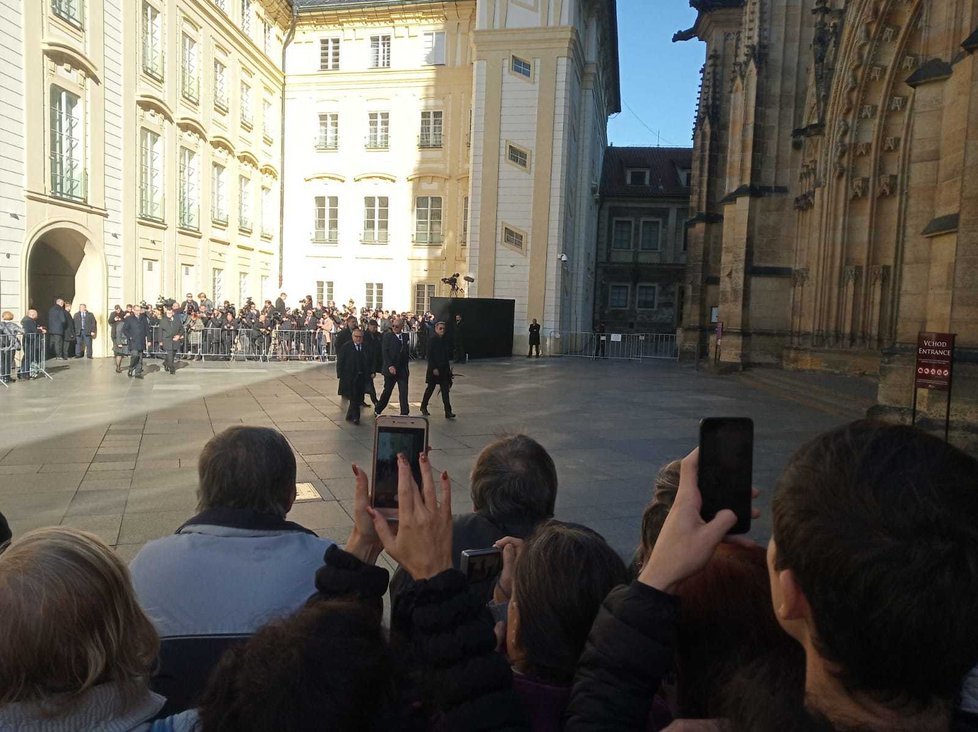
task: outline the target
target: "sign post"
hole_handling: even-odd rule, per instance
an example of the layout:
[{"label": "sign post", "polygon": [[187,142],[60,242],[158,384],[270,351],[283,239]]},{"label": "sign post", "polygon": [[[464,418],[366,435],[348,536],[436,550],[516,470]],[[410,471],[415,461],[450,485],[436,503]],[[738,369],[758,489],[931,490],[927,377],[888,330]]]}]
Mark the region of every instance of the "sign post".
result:
[{"label": "sign post", "polygon": [[723,332],[723,321],[717,321],[716,326],[716,333],[715,356],[715,363],[719,362],[720,356],[721,344]]},{"label": "sign post", "polygon": [[918,332],[912,403],[912,424],[916,423],[917,403],[917,389],[947,392],[945,420],[945,441],[948,441],[952,382],[953,378],[953,365],[954,347],[956,334],[950,333]]}]

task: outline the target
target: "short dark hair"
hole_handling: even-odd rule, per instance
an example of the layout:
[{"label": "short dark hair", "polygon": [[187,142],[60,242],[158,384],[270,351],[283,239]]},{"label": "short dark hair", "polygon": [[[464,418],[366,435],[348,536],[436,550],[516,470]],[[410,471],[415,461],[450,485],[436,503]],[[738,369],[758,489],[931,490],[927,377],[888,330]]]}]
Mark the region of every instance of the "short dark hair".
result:
[{"label": "short dark hair", "polygon": [[295,491],[296,461],[291,446],[281,433],[271,428],[244,426],[228,428],[208,441],[201,452],[198,463],[198,511],[219,507],[248,509],[284,517],[289,507]]},{"label": "short dark hair", "polygon": [[471,476],[471,496],[475,510],[486,512],[493,516],[519,516],[522,520],[537,521],[552,517],[554,513],[558,482],[556,468],[552,458],[537,441],[522,434],[501,437],[483,449],[476,461]]},{"label": "short dark hair", "polygon": [[584,526],[551,520],[541,524],[526,542],[521,552],[514,580],[514,593],[519,613],[518,643],[525,653],[525,661],[518,664],[520,670],[544,680],[560,684],[570,683],[590,630],[602,602],[612,588],[628,581],[627,570],[623,561],[600,534]]},{"label": "short dark hair", "polygon": [[264,626],[244,644],[233,648],[225,654],[211,675],[199,704],[199,714],[203,729],[209,732],[228,732],[246,729],[306,729],[365,730],[382,729],[394,721],[391,713],[396,704],[395,665],[378,612],[358,603],[339,599],[312,603],[287,619]]},{"label": "short dark hair", "polygon": [[791,569],[810,606],[818,652],[838,669],[836,673],[843,685],[893,708],[924,710],[938,701],[948,703],[959,690],[962,678],[978,659],[978,635],[973,628],[978,612],[978,476],[978,461],[960,450],[914,428],[863,420],[832,430],[812,440],[795,453],[778,482],[773,501],[773,530],[777,569]]}]

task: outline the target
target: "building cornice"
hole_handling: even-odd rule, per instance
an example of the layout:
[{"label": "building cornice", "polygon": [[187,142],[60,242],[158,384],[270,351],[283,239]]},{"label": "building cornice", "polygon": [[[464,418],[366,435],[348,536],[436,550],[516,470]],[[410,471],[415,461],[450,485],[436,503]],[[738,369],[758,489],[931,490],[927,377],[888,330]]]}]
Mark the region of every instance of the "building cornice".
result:
[{"label": "building cornice", "polygon": [[86,76],[97,84],[101,83],[98,74],[98,69],[94,62],[80,50],[71,45],[58,40],[45,39],[41,43],[41,50],[44,55],[56,61],[65,61],[78,68],[82,69]]},{"label": "building cornice", "polygon": [[219,40],[224,44],[233,45],[236,52],[247,58],[251,66],[258,69],[280,85],[284,85],[284,73],[274,63],[256,44],[251,38],[245,35],[226,13],[219,9],[213,0],[188,0],[188,5],[206,19],[202,21],[218,32]]}]

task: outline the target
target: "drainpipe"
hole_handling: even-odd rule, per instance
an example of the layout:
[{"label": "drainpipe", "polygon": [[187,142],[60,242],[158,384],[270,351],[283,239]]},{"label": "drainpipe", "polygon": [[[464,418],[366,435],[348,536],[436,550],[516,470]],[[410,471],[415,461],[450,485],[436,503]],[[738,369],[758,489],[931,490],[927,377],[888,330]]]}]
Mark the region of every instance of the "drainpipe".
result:
[{"label": "drainpipe", "polygon": [[298,13],[298,7],[293,3],[291,23],[283,42],[281,61],[281,66],[283,73],[283,87],[280,108],[280,185],[278,265],[279,271],[278,284],[279,292],[283,286],[284,244],[284,211],[285,193],[284,184],[286,176],[285,139],[286,100],[285,85],[286,61],[287,48],[294,38]]}]

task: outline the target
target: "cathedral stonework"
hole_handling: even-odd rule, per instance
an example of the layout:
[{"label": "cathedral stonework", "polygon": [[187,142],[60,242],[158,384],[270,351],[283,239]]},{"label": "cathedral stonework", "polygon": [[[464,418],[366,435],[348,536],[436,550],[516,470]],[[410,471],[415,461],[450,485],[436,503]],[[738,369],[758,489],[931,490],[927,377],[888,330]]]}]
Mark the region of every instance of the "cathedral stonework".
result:
[{"label": "cathedral stonework", "polygon": [[[974,54],[978,30],[967,25],[978,15],[978,0],[797,0],[691,0],[699,15],[693,27],[673,39],[705,41],[706,57],[695,123],[688,261],[682,351],[685,358],[698,358],[712,351],[713,311],[724,324],[721,366],[734,369],[759,364],[877,375],[880,384],[874,416],[909,419],[915,346],[918,331],[957,332],[951,439],[974,449],[978,442],[978,79]],[[928,424],[944,420],[944,393],[919,392],[918,406]]]}]

